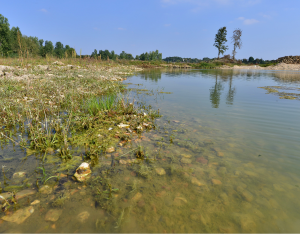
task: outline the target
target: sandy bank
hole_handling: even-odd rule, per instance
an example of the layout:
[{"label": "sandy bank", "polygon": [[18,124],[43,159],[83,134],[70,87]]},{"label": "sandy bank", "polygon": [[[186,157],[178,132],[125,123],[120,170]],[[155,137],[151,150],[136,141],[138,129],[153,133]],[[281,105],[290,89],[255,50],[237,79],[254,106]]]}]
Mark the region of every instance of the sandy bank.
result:
[{"label": "sandy bank", "polygon": [[219,69],[235,69],[252,70],[287,70],[296,71],[300,71],[300,64],[291,64],[279,63],[279,64],[272,66],[265,67],[261,67],[257,65],[246,66],[244,65],[239,66],[235,65],[232,67],[226,66],[228,65],[224,65]]}]

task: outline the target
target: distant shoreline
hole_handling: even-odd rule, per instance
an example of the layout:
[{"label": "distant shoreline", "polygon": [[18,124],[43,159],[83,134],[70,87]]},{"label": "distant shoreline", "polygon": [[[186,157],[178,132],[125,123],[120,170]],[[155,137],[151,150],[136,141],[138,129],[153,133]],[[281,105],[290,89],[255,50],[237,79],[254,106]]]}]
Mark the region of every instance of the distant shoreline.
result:
[{"label": "distant shoreline", "polygon": [[290,64],[280,63],[278,64],[265,67],[262,67],[258,65],[252,65],[248,66],[242,65],[241,66],[235,65],[232,67],[225,65],[219,68],[221,69],[230,69],[247,70],[277,70],[294,71],[300,71],[300,64]]}]

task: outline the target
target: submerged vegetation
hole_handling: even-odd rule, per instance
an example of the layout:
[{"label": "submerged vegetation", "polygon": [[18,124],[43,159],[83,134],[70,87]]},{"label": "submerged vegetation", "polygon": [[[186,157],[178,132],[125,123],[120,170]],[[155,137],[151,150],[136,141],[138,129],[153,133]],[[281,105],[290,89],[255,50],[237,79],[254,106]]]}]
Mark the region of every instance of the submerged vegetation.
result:
[{"label": "submerged vegetation", "polygon": [[[289,99],[293,100],[296,99],[300,100],[300,89],[298,88],[289,87],[279,86],[267,86],[263,87],[258,87],[267,90],[267,93],[265,94],[269,94],[271,93],[276,95],[280,97],[280,99]],[[292,90],[297,91],[297,93],[293,92],[289,92]],[[283,91],[284,90],[286,91]]]}]

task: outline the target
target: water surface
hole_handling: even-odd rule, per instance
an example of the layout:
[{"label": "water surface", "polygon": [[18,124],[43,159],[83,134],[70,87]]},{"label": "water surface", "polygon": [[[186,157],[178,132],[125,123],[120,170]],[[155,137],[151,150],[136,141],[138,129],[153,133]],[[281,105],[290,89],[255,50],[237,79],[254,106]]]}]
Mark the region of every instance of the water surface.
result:
[{"label": "water surface", "polygon": [[[105,154],[99,158],[99,163],[93,167],[91,180],[84,184],[73,181],[72,175],[85,156],[74,157],[69,163],[61,163],[55,155],[48,155],[44,166],[49,174],[62,173],[69,176],[61,178],[58,182],[49,180],[49,186],[54,189],[48,194],[37,193],[20,200],[16,209],[27,207],[33,200],[40,199],[40,204],[34,206],[34,212],[25,221],[18,225],[2,221],[0,228],[2,232],[237,232],[300,232],[300,155],[300,100],[291,100],[283,99],[258,87],[269,86],[281,86],[281,91],[299,90],[300,84],[297,80],[300,74],[295,72],[208,70],[148,70],[127,79],[126,83],[133,90],[129,95],[130,99],[141,100],[160,110],[162,117],[156,120],[157,128],[147,132],[124,147],[118,146],[117,151],[111,154]],[[21,160],[26,155],[25,151],[10,145],[0,151],[1,165],[5,165],[5,175],[1,175],[3,192],[7,192],[6,186],[16,184],[12,178],[13,172],[24,171],[32,189],[37,189],[34,182],[42,173],[38,168],[42,163],[34,156]],[[46,221],[45,216],[50,209],[60,210],[61,214],[57,221]],[[145,160],[131,161],[137,157],[133,150],[142,147]],[[109,184],[114,190],[108,196],[102,184]],[[112,166],[114,158],[122,159]]]}]

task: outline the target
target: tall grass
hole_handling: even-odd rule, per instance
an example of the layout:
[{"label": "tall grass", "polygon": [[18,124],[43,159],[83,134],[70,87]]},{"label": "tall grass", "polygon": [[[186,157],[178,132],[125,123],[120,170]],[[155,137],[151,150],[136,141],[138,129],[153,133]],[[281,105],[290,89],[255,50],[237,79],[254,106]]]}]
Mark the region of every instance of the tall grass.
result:
[{"label": "tall grass", "polygon": [[87,108],[88,112],[92,115],[96,115],[99,111],[109,111],[113,109],[117,103],[117,96],[114,94],[109,94],[108,96],[102,97],[93,97],[87,101]]}]

